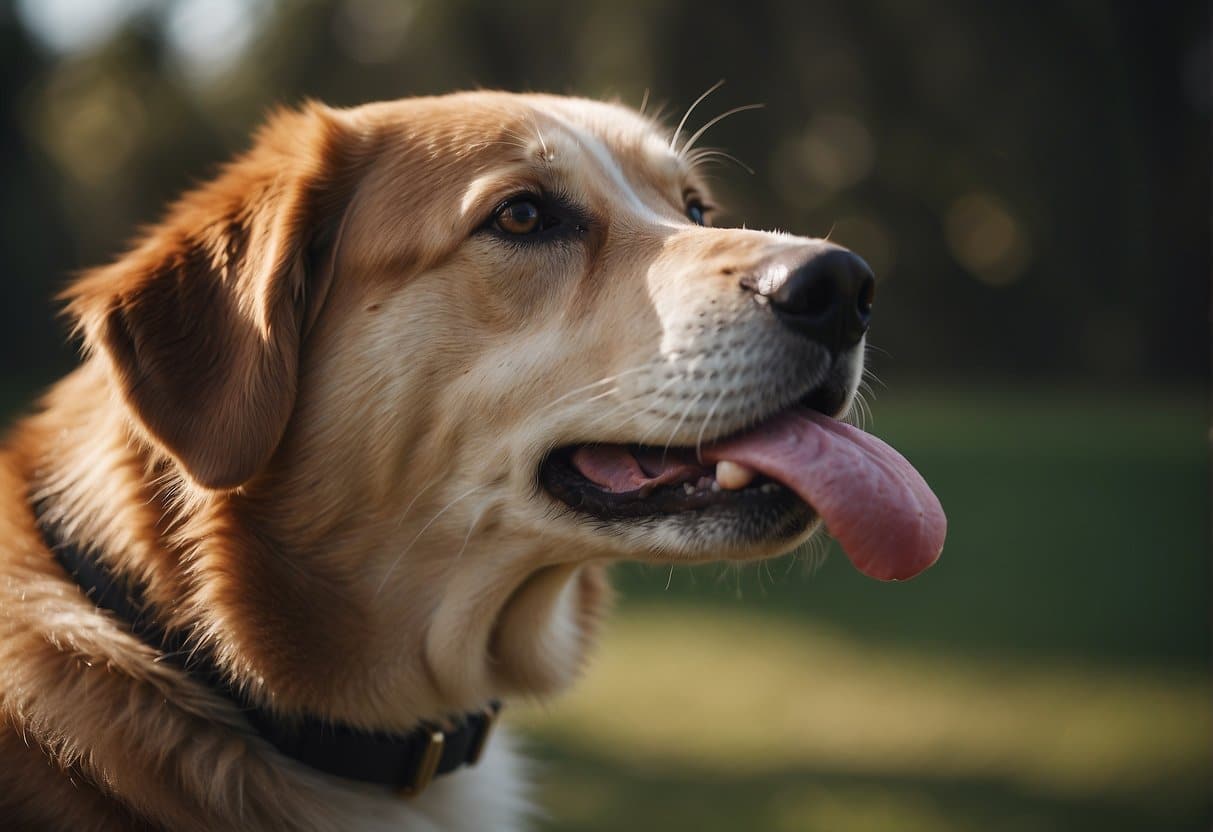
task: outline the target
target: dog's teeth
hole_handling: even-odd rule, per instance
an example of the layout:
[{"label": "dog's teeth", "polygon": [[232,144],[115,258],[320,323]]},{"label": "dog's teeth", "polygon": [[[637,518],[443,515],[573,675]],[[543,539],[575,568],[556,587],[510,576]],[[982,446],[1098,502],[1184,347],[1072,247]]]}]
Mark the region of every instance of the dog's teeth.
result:
[{"label": "dog's teeth", "polygon": [[723,460],[717,463],[715,475],[717,480],[723,488],[731,490],[739,490],[749,485],[756,475],[755,471],[741,464],[727,460]]},{"label": "dog's teeth", "polygon": [[769,494],[774,493],[779,490],[780,486],[776,483],[764,483],[759,490],[763,493]]},{"label": "dog's teeth", "polygon": [[713,492],[718,492],[722,490],[721,484],[717,481],[713,480],[710,484],[709,488]]},{"label": "dog's teeth", "polygon": [[683,489],[685,494],[689,495],[693,495],[696,491],[695,486],[688,482],[683,484]]}]

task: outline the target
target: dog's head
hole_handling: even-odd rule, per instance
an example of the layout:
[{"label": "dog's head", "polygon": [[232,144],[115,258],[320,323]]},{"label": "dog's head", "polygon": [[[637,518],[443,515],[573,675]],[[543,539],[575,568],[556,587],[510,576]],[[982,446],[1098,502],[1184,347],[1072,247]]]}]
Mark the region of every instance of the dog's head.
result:
[{"label": "dog's head", "polygon": [[[134,252],[71,289],[71,309],[129,411],[137,433],[202,506],[274,548],[290,569],[260,565],[256,578],[305,588],[276,596],[306,606],[312,590],[292,570],[323,577],[346,611],[336,626],[357,635],[355,685],[375,674],[373,702],[345,691],[336,711],[374,711],[393,722],[392,698],[406,687],[417,710],[466,705],[509,689],[546,690],[564,684],[577,667],[601,589],[587,565],[625,557],[675,562],[763,557],[787,551],[810,536],[823,513],[835,534],[857,540],[857,564],[880,577],[903,577],[924,568],[939,553],[934,537],[902,557],[871,537],[899,533],[878,514],[914,512],[920,493],[896,458],[828,419],[848,410],[860,378],[875,279],[860,257],[822,240],[710,225],[714,201],[692,158],[648,118],[620,106],[558,97],[477,93],[332,110],[318,106],[277,117],[215,182],[184,198]],[[215,632],[239,633],[255,604],[215,593],[209,615],[228,616]],[[867,500],[873,532],[862,529],[855,503]]]}]

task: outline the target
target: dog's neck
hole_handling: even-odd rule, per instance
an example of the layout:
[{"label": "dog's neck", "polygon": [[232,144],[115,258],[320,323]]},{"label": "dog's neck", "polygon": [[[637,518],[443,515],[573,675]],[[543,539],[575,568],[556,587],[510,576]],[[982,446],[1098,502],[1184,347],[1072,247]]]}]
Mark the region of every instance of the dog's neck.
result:
[{"label": "dog's neck", "polygon": [[[310,713],[370,729],[403,730],[422,720],[479,708],[485,701],[514,693],[547,694],[568,684],[579,670],[606,587],[600,568],[569,565],[522,571],[517,564],[544,561],[518,554],[481,559],[475,540],[461,556],[477,568],[435,568],[405,597],[383,596],[400,588],[367,573],[385,560],[375,551],[375,529],[388,528],[385,545],[401,546],[395,519],[352,516],[325,535],[301,536],[294,513],[308,511],[306,503],[281,507],[273,490],[288,478],[279,474],[230,493],[205,492],[190,485],[170,461],[137,436],[121,410],[106,405],[113,395],[102,367],[91,360],[49,392],[44,412],[28,422],[42,455],[30,465],[35,495],[53,498],[53,520],[76,540],[94,544],[110,568],[145,585],[149,600],[168,615],[165,626],[186,628],[209,646],[216,658],[254,698],[287,712]],[[418,547],[408,556],[424,560],[425,551]],[[325,490],[318,487],[313,499],[325,500]]]}]

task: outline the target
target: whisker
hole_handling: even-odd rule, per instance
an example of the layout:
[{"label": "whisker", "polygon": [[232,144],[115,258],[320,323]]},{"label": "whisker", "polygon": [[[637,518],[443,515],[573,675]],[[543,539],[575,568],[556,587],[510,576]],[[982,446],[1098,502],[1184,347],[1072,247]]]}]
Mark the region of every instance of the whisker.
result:
[{"label": "whisker", "polygon": [[892,357],[892,353],[885,349],[875,344],[868,342],[865,346],[866,350],[876,352],[888,357]]},{"label": "whisker", "polygon": [[811,577],[817,573],[828,559],[829,549],[828,537],[822,534],[817,534],[809,540],[806,553],[805,573],[806,577]]},{"label": "whisker", "polygon": [[855,397],[853,410],[856,415],[856,426],[861,430],[866,430],[868,425],[872,421],[871,412],[863,396],[862,392],[857,391]]},{"label": "whisker", "polygon": [[525,143],[520,140],[513,140],[502,139],[498,140],[488,140],[469,145],[469,149],[479,149],[498,146],[514,147],[525,151],[529,148]]},{"label": "whisker", "polygon": [[659,360],[628,369],[582,386],[566,393],[534,411],[532,415],[536,415],[578,394],[602,385],[613,382],[625,376],[651,369],[664,363],[664,360]]},{"label": "whisker", "polygon": [[547,160],[549,156],[548,148],[540,130],[538,123],[533,114],[532,114],[530,119],[535,131],[536,137],[540,145],[543,159]]},{"label": "whisker", "polygon": [[588,404],[610,396],[621,391],[621,387],[614,387],[606,391],[593,396],[581,403],[584,404]]},{"label": "whisker", "polygon": [[[655,398],[671,386],[686,379],[684,374],[673,378],[651,393],[643,393],[627,398],[609,410],[594,419],[587,427],[591,428],[596,426],[607,419],[622,408],[640,401],[647,396]],[[625,424],[648,410],[644,409],[639,409],[620,425]]]},{"label": "whisker", "polygon": [[723,78],[704,92],[693,102],[684,115],[678,125],[670,141],[669,148],[677,153],[681,156],[681,152],[676,149],[679,136],[687,121],[698,105],[705,99],[725,83]]},{"label": "whisker", "polygon": [[682,415],[674,427],[664,446],[662,456],[662,463],[664,464],[667,455],[671,444],[674,438],[692,409],[699,403],[705,394],[701,393],[694,397],[683,411]]},{"label": "whisker", "polygon": [[699,431],[696,442],[696,457],[699,463],[703,465],[702,453],[701,449],[704,433],[711,421],[717,408],[721,402],[727,390],[722,388],[713,404],[709,410],[704,422]]},{"label": "whisker", "polygon": [[485,511],[483,507],[474,517],[469,527],[462,544],[454,559],[459,560],[469,544],[470,539],[475,529],[484,515]]},{"label": "whisker", "polygon": [[658,420],[637,440],[636,444],[642,446],[646,444],[646,440],[666,423],[672,416],[672,414],[665,413],[656,414]]},{"label": "whisker", "polygon": [[862,375],[861,381],[862,387],[872,394],[875,399],[876,395],[876,389],[871,385],[877,384],[884,390],[889,390],[888,385],[874,372],[866,368]]},{"label": "whisker", "polygon": [[693,151],[691,157],[687,159],[689,165],[694,168],[705,162],[721,159],[733,162],[751,175],[755,174],[755,170],[735,156],[723,150],[715,148],[708,148]]},{"label": "whisker", "polygon": [[758,103],[745,105],[733,108],[717,116],[709,121],[691,136],[681,150],[677,151],[680,156],[683,155],[691,149],[699,138],[710,128],[726,118],[732,115],[745,111],[764,108],[766,104]]},{"label": "whisker", "polygon": [[432,479],[424,486],[419,490],[406,506],[404,510],[397,520],[395,528],[399,529],[415,504],[432,486],[439,482],[442,477],[439,476]]},{"label": "whisker", "polygon": [[451,508],[465,498],[476,492],[487,488],[489,484],[482,484],[470,489],[452,500],[435,514],[421,529],[410,542],[396,557],[389,566],[375,593],[376,598],[383,589],[391,574],[403,558],[436,521]]},{"label": "whisker", "polygon": [[646,87],[638,110],[640,114],[644,115],[649,102],[650,92],[649,88]]}]

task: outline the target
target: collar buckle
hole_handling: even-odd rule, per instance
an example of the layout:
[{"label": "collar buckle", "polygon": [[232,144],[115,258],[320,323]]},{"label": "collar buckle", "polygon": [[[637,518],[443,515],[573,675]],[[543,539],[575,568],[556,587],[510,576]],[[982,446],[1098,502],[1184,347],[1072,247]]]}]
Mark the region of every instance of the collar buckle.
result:
[{"label": "collar buckle", "polygon": [[[415,773],[410,781],[398,789],[398,795],[407,798],[414,798],[420,795],[432,781],[440,764],[446,745],[446,737],[442,730],[435,728],[427,731],[425,737],[426,743]],[[468,748],[465,763],[468,767],[475,766],[481,759],[501,710],[501,704],[495,701],[484,707],[480,713],[483,723]]]},{"label": "collar buckle", "polygon": [[420,795],[428,786],[436,773],[445,745],[445,736],[441,730],[434,729],[427,732],[426,737],[426,745],[416,771],[411,781],[400,788],[399,792],[401,796],[411,798]]}]

